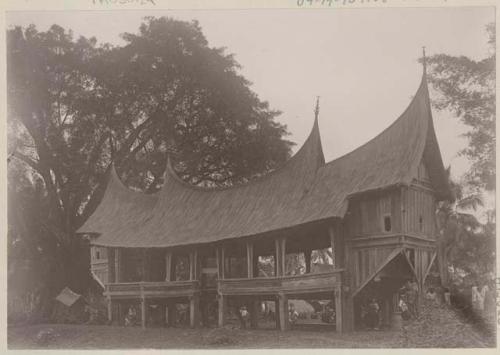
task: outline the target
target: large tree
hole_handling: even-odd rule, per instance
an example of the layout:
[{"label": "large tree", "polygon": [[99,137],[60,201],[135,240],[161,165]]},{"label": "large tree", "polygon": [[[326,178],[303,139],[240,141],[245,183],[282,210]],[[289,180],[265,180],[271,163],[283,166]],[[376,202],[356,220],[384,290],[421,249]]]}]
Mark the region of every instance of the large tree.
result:
[{"label": "large tree", "polygon": [[495,24],[489,24],[486,29],[488,34],[489,54],[486,58],[479,60],[474,60],[465,56],[453,56],[445,54],[437,54],[427,58],[428,74],[428,79],[436,93],[433,103],[434,107],[439,110],[449,110],[464,124],[468,127],[468,131],[464,134],[468,141],[468,145],[460,153],[471,162],[471,167],[466,176],[468,185],[476,190],[479,189],[494,190],[496,173],[495,168],[496,139],[495,130],[495,66],[496,62],[495,45]]},{"label": "large tree", "polygon": [[[179,21],[167,18],[145,18],[137,34],[123,33],[125,44],[120,46],[98,45],[94,38],[74,38],[72,32],[55,25],[45,32],[40,32],[33,25],[26,28],[15,27],[7,31],[7,77],[9,149],[12,154],[11,166],[22,166],[24,179],[9,178],[9,191],[15,200],[36,187],[39,191],[36,202],[43,210],[39,214],[29,215],[25,208],[16,208],[16,218],[9,218],[10,228],[16,239],[35,244],[30,249],[33,255],[42,251],[58,266],[53,292],[63,285],[69,285],[80,291],[86,286],[71,261],[82,252],[82,244],[73,233],[98,205],[106,184],[107,173],[112,160],[128,186],[148,191],[160,188],[168,154],[172,157],[180,176],[188,182],[199,185],[225,185],[239,183],[272,169],[287,159],[292,144],[284,139],[287,134],[286,127],[276,121],[279,112],[273,110],[252,91],[249,83],[239,72],[239,64],[224,49],[210,47],[198,23]],[[35,217],[53,243],[52,247],[40,246],[39,238],[33,238],[36,228],[21,228],[26,221]],[[30,205],[29,199],[16,206]]]}]

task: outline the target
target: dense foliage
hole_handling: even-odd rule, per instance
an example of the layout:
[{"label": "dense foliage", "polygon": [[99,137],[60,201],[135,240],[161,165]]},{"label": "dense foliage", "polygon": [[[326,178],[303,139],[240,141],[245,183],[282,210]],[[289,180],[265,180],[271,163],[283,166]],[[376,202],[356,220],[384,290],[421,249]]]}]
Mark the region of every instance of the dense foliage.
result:
[{"label": "dense foliage", "polygon": [[[495,129],[495,64],[496,60],[495,49],[495,24],[489,24],[486,29],[490,51],[488,57],[478,61],[462,56],[457,57],[444,54],[438,54],[427,58],[428,72],[428,79],[434,90],[435,98],[432,103],[437,110],[448,110],[470,129],[464,134],[468,141],[467,147],[460,152],[470,161],[471,165],[463,180],[459,183],[449,180],[455,195],[455,201],[446,201],[441,204],[437,214],[441,236],[439,242],[439,263],[441,278],[444,284],[459,286],[466,289],[475,284],[480,285],[488,284],[490,288],[494,288],[495,264],[495,210],[487,210],[483,204],[484,193],[494,193],[496,176],[495,157],[496,142]],[[482,209],[487,216],[486,221],[478,220],[478,209]]]},{"label": "dense foliage", "polygon": [[[89,255],[83,249],[86,245],[74,234],[99,203],[106,184],[107,173],[112,160],[126,185],[148,192],[156,190],[161,186],[168,153],[182,179],[196,185],[225,185],[239,183],[274,168],[287,159],[292,144],[283,138],[287,135],[286,127],[275,120],[280,113],[273,110],[252,91],[249,82],[239,74],[239,63],[222,48],[210,47],[197,22],[186,22],[165,18],[145,18],[137,34],[127,33],[122,35],[125,44],[120,46],[99,45],[94,38],[74,37],[72,32],[55,25],[45,32],[38,31],[34,26],[10,28],[7,32],[7,74],[9,170],[9,281],[40,273],[36,283],[26,282],[34,289],[37,282],[41,288],[48,288],[47,299],[66,284],[81,293],[88,287],[88,260],[76,261],[82,255]],[[23,276],[16,272],[28,268]]]}]

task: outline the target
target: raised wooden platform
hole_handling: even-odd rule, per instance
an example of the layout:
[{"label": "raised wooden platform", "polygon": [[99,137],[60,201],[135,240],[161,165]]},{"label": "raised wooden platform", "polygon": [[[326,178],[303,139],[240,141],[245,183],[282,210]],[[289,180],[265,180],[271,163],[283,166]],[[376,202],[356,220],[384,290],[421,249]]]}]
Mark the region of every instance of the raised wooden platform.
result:
[{"label": "raised wooden platform", "polygon": [[341,272],[344,270],[336,270],[331,272],[323,273],[306,274],[293,276],[288,276],[264,278],[249,278],[227,279],[218,280],[218,293],[224,295],[270,295],[283,294],[287,295],[298,294],[306,294],[328,292],[333,292],[341,286]]},{"label": "raised wooden platform", "polygon": [[199,281],[195,280],[190,280],[188,281],[143,282],[121,283],[115,283],[107,284],[104,295],[113,298],[165,298],[186,297],[190,297],[200,292]]}]

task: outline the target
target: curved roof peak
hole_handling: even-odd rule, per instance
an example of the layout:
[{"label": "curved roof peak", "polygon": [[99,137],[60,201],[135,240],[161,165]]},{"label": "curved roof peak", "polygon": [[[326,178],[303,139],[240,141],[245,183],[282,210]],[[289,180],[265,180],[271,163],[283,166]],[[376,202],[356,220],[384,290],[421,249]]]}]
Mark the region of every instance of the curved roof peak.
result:
[{"label": "curved roof peak", "polygon": [[315,114],[315,118],[309,135],[299,150],[279,167],[271,171],[265,173],[261,176],[253,178],[246,182],[229,186],[213,186],[209,187],[193,185],[186,182],[179,177],[173,166],[170,154],[167,155],[167,164],[165,172],[164,186],[170,183],[175,182],[187,188],[202,191],[210,191],[234,189],[262,182],[276,175],[283,173],[289,174],[294,171],[300,172],[304,175],[314,175],[317,169],[324,165],[325,163],[321,141],[317,114]]}]

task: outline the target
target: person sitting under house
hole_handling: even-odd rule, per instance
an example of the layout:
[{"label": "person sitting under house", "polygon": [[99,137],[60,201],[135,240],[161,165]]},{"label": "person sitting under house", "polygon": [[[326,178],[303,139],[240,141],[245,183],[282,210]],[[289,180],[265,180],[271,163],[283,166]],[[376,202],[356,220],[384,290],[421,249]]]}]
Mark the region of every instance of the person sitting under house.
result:
[{"label": "person sitting under house", "polygon": [[296,311],[293,303],[291,303],[289,309],[289,323],[293,325],[294,324],[297,322],[299,315],[297,311]]},{"label": "person sitting under house", "polygon": [[365,317],[366,321],[366,325],[367,329],[371,329],[378,330],[379,328],[379,321],[380,323],[379,314],[380,308],[375,298],[372,298],[367,308],[367,312]]},{"label": "person sitting under house", "polygon": [[409,320],[411,317],[406,301],[406,295],[404,294],[400,294],[400,298],[398,306],[401,312],[401,318],[404,320]]},{"label": "person sitting under house", "polygon": [[412,317],[417,318],[418,318],[417,302],[418,296],[418,285],[416,285],[416,282],[412,282],[409,279],[405,288],[406,290],[406,300],[408,307],[410,313]]},{"label": "person sitting under house", "polygon": [[125,318],[125,326],[133,326],[136,324],[137,320],[137,312],[134,306],[132,305],[131,305],[128,310],[127,314]]},{"label": "person sitting under house", "polygon": [[246,329],[247,327],[247,323],[250,317],[250,315],[245,305],[243,305],[240,309],[239,311],[240,315],[241,329]]}]

